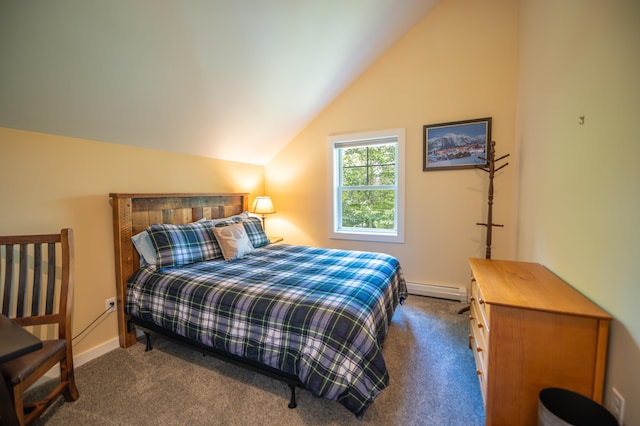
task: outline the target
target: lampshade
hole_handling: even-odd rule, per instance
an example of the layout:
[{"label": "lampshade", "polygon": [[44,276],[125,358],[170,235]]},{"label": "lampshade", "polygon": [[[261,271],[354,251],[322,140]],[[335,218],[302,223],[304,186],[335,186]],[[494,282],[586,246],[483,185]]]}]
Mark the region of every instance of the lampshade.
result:
[{"label": "lampshade", "polygon": [[271,198],[267,196],[260,196],[255,198],[253,206],[252,213],[261,214],[261,215],[275,213],[275,210]]}]

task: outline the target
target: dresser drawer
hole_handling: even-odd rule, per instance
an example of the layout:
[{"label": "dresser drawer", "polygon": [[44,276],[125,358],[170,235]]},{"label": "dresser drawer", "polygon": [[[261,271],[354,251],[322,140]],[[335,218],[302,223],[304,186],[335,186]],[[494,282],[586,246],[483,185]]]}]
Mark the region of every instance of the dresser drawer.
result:
[{"label": "dresser drawer", "polygon": [[483,398],[483,402],[486,406],[487,386],[487,369],[486,358],[487,352],[480,345],[479,347],[476,339],[471,339],[471,348],[473,352],[475,360],[476,368],[476,373],[478,377],[481,393]]},{"label": "dresser drawer", "polygon": [[476,366],[476,372],[478,377],[483,400],[486,406],[488,374],[489,340],[490,327],[488,323],[490,306],[486,304],[483,298],[482,292],[473,276],[471,282],[471,293],[469,317],[470,323],[470,345],[474,355]]},{"label": "dresser drawer", "polygon": [[490,307],[484,301],[481,290],[474,279],[472,279],[471,292],[472,294],[470,304],[470,325],[474,339],[478,340],[477,345],[486,350],[488,348],[490,325],[488,320]]},{"label": "dresser drawer", "polygon": [[471,304],[470,309],[470,313],[469,317],[470,323],[470,332],[472,336],[472,340],[475,341],[475,345],[479,348],[476,352],[486,352],[488,348],[489,337],[489,333],[487,329],[482,321],[482,315],[478,311],[477,305]]},{"label": "dresser drawer", "polygon": [[490,317],[490,305],[486,304],[482,292],[482,291],[477,282],[474,278],[472,278],[471,287],[471,306],[475,305],[477,309],[477,321],[482,324],[482,327],[485,327],[487,332],[489,331],[490,327],[489,319]]},{"label": "dresser drawer", "polygon": [[470,346],[474,355],[476,366],[476,372],[478,376],[483,399],[486,403],[486,393],[488,366],[488,359],[489,354],[487,342],[488,343],[486,328],[481,328],[476,318],[482,315],[477,312],[477,304],[472,303],[470,307]]}]

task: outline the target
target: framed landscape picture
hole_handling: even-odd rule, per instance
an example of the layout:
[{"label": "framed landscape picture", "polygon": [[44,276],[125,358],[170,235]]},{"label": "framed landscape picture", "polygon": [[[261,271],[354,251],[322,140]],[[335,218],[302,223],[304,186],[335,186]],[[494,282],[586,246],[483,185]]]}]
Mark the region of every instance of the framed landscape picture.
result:
[{"label": "framed landscape picture", "polygon": [[492,117],[428,125],[423,126],[423,171],[458,169],[481,167],[488,167],[488,159],[487,150],[488,144],[491,140],[491,125]]}]

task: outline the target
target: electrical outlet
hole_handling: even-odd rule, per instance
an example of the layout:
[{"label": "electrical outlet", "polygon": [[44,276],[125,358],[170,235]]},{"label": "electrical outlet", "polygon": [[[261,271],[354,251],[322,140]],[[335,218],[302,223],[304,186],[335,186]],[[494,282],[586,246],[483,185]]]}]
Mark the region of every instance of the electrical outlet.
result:
[{"label": "electrical outlet", "polygon": [[617,420],[619,425],[623,425],[623,420],[625,400],[622,396],[617,390],[616,388],[612,388],[612,413]]},{"label": "electrical outlet", "polygon": [[105,300],[105,308],[107,312],[108,313],[115,312],[116,310],[116,298],[114,297]]}]

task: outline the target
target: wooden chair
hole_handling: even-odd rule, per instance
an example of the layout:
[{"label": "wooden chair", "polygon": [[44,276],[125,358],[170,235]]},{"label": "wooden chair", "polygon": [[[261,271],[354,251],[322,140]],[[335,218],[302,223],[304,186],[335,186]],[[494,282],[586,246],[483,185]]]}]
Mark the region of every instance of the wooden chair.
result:
[{"label": "wooden chair", "polygon": [[[76,400],[79,396],[74,377],[71,328],[71,316],[74,262],[74,245],[72,229],[62,229],[60,234],[15,236],[0,236],[0,296],[2,303],[2,313],[22,327],[26,327],[43,340],[43,348],[7,362],[0,364],[0,373],[11,391],[18,421],[22,425],[30,424],[36,419],[62,394],[67,401]],[[56,364],[60,364],[60,383],[42,401],[24,403],[24,392]]]}]

